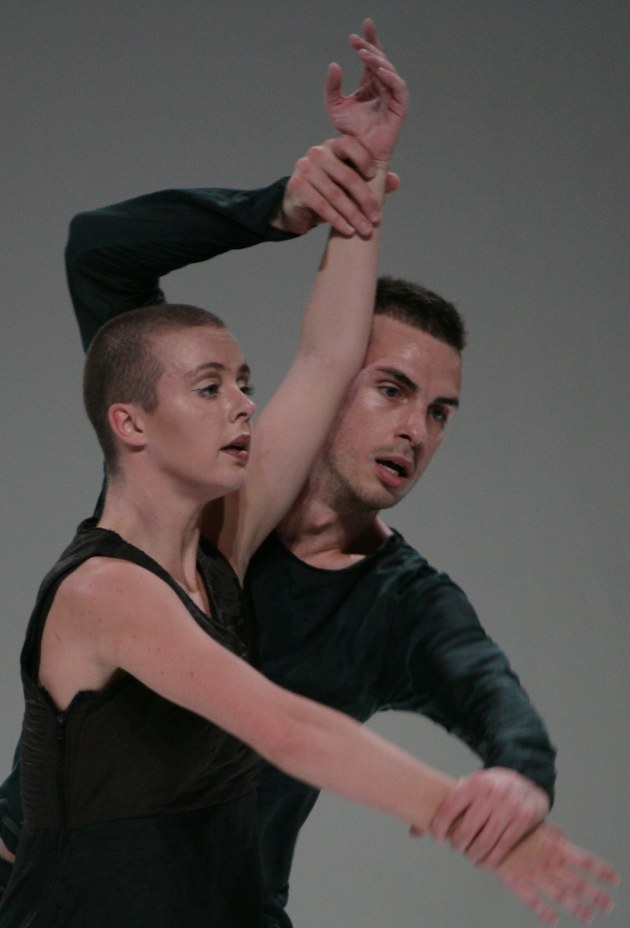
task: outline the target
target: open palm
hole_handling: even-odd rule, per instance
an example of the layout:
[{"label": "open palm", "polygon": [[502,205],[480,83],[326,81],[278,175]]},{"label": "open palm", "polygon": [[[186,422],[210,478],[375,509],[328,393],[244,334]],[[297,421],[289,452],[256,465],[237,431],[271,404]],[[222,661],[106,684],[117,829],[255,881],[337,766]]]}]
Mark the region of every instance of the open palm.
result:
[{"label": "open palm", "polygon": [[376,161],[388,162],[391,156],[401,127],[407,112],[408,96],[406,84],[386,57],[379,45],[373,25],[369,19],[364,24],[365,38],[352,34],[350,42],[364,66],[358,87],[351,95],[342,95],[342,70],[336,63],[329,66],[326,84],[326,109],[334,127],[339,133],[356,136],[372,154]]}]

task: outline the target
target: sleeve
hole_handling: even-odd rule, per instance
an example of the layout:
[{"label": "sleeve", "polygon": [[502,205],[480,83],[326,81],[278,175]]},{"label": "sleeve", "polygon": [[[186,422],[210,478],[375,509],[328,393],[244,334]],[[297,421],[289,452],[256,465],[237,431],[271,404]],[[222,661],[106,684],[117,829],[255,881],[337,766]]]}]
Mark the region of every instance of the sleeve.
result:
[{"label": "sleeve", "polygon": [[470,602],[463,592],[442,573],[415,583],[400,610],[389,659],[389,673],[395,693],[392,703],[395,707],[419,711],[465,742],[481,759],[485,767],[500,766],[516,770],[539,785],[553,802],[555,777],[555,749],[550,741],[545,724],[531,702],[505,655],[485,632]]},{"label": "sleeve", "polygon": [[267,187],[249,191],[213,188],[165,190],[79,214],[72,220],[65,255],[68,284],[84,347],[88,346],[96,331],[110,318],[129,309],[166,302],[158,281],[161,276],[192,263],[204,261],[233,249],[249,247],[262,242],[283,240],[296,237],[268,225],[283,196],[287,180],[284,178]]},{"label": "sleeve", "polygon": [[0,837],[10,852],[15,853],[22,825],[22,811],[19,781],[19,767],[20,743],[18,743],[15,753],[12,772],[0,787]]}]

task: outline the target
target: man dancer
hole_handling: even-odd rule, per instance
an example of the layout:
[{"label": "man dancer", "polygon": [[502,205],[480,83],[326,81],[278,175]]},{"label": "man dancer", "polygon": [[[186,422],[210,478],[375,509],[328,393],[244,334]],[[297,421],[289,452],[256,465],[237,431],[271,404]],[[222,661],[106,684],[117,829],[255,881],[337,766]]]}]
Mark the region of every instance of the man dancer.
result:
[{"label": "man dancer", "polygon": [[[432,832],[491,867],[547,813],[553,789],[553,752],[543,726],[500,651],[486,637],[464,595],[445,576],[437,573],[379,519],[379,511],[399,501],[418,479],[435,451],[459,396],[459,355],[464,343],[463,327],[455,309],[440,298],[399,282],[381,283],[373,334],[364,370],[359,374],[300,499],[254,560],[246,581],[259,621],[263,666],[275,681],[363,719],[382,708],[397,707],[418,710],[449,728],[477,751],[487,768],[464,781],[433,822]],[[342,137],[302,158],[285,189],[282,182],[260,191],[170,191],[86,215],[73,227],[67,253],[70,288],[85,344],[107,317],[133,307],[162,301],[157,278],[170,270],[229,250],[306,231],[319,217],[332,221],[340,231],[368,234],[374,207],[361,181],[370,171],[370,155],[353,140]],[[261,789],[261,821],[269,926],[290,925],[285,911],[289,870],[297,832],[316,800],[316,792],[267,768]],[[329,110],[338,129],[348,129],[348,110],[354,102],[341,96],[337,71],[329,77]],[[339,673],[340,653],[347,659]]]},{"label": "man dancer", "polygon": [[[460,397],[460,353],[466,340],[462,320],[453,306],[438,296],[406,281],[379,279],[374,322],[363,370],[357,375],[300,496],[289,513],[256,554],[247,573],[247,589],[256,615],[263,668],[273,681],[365,721],[376,712],[390,708],[415,711],[429,717],[463,740],[481,757],[486,768],[463,780],[432,822],[431,833],[488,866],[494,866],[520,838],[546,815],[553,795],[554,753],[544,727],[502,653],[484,632],[465,594],[445,575],[437,571],[380,518],[380,511],[396,504],[411,490],[437,450]],[[258,796],[268,928],[290,928],[286,911],[289,873],[297,835],[317,799],[318,792],[265,764]]]}]

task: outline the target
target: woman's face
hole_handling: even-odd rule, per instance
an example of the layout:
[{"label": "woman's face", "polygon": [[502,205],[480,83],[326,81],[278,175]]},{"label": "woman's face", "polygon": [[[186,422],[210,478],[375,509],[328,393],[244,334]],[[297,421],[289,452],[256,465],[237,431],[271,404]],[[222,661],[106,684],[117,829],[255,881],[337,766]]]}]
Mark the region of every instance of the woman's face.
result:
[{"label": "woman's face", "polygon": [[196,499],[209,500],[240,489],[244,481],[249,457],[251,419],[256,406],[250,398],[249,369],[235,339],[225,329],[203,326],[161,333],[153,337],[156,352],[164,369],[157,384],[158,404],[152,412],[144,413],[147,439],[146,449],[151,461],[159,470],[174,477]]}]

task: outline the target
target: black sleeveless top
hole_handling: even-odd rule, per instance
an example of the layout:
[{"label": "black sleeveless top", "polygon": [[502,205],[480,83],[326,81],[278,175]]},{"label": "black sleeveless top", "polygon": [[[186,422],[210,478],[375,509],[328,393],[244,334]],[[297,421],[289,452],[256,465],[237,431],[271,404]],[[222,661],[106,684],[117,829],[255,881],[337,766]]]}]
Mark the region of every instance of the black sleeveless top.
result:
[{"label": "black sleeveless top", "polygon": [[0,907],[1,926],[85,928],[161,928],[256,928],[261,917],[254,791],[259,766],[252,750],[207,720],[166,700],[121,670],[103,690],[79,692],[66,710],[60,713],[38,681],[41,640],[47,614],[61,581],[90,557],[111,557],[130,561],[158,575],[178,596],[196,622],[219,643],[247,660],[254,650],[251,625],[242,610],[240,585],[228,562],[212,545],[200,547],[198,566],[212,606],[210,619],[154,560],[110,530],[99,529],[93,519],[81,523],[74,540],[42,582],[22,653],[22,676],[26,703],[22,737],[21,782],[25,824],[14,872]]}]

